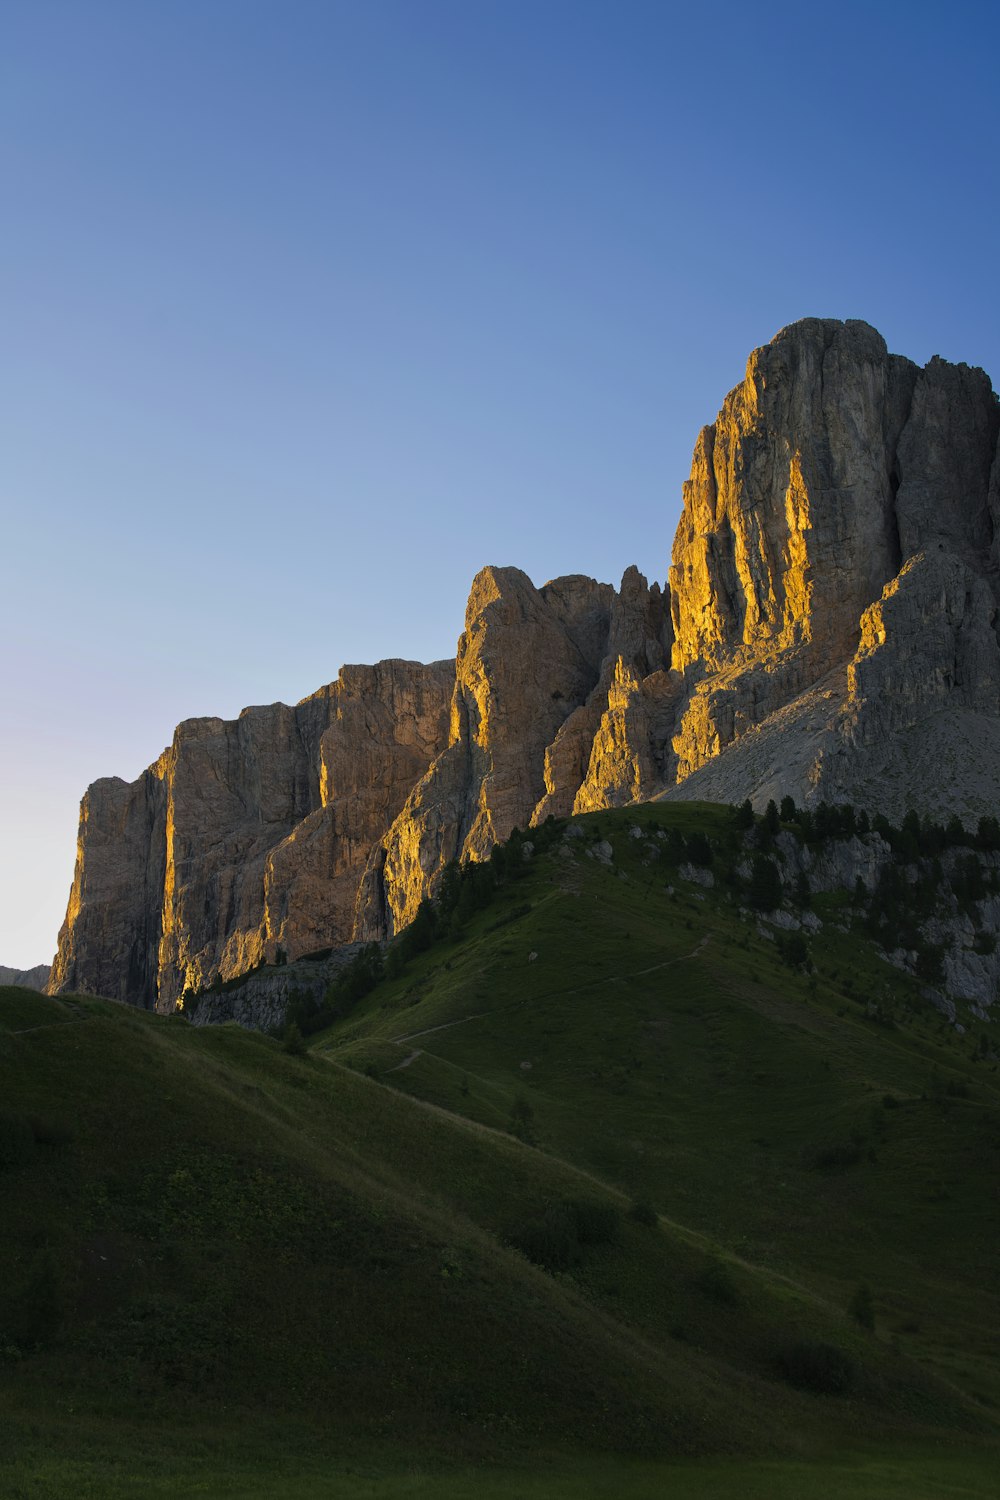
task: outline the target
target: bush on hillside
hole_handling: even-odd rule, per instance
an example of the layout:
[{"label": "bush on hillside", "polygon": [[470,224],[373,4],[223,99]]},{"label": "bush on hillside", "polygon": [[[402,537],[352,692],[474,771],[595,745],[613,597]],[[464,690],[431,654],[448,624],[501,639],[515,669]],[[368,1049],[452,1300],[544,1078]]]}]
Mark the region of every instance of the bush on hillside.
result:
[{"label": "bush on hillside", "polygon": [[697,867],[710,867],[713,861],[713,851],[707,836],[700,832],[696,832],[688,836],[686,841],[685,852],[690,863]]},{"label": "bush on hillside", "polygon": [[575,1227],[577,1236],[582,1246],[594,1246],[614,1243],[618,1236],[620,1220],[619,1211],[614,1205],[592,1201],[575,1201],[566,1205]]},{"label": "bush on hillside", "polygon": [[579,1264],[582,1259],[582,1250],[573,1220],[565,1205],[553,1205],[536,1218],[523,1224],[509,1234],[509,1243],[535,1264],[550,1272],[566,1271]]},{"label": "bush on hillside", "polygon": [[782,896],[782,883],[778,869],[774,862],[762,853],[754,856],[748,894],[748,902],[754,909],[764,912],[772,911],[781,904]]},{"label": "bush on hillside", "polygon": [[875,1316],[873,1296],[870,1287],[865,1283],[861,1283],[853,1293],[847,1308],[848,1314],[862,1327],[873,1332],[875,1328]]},{"label": "bush on hillside", "polygon": [[813,1148],[807,1148],[803,1153],[803,1165],[812,1170],[824,1171],[839,1170],[855,1165],[860,1162],[862,1155],[860,1145],[852,1141]]},{"label": "bush on hillside", "polygon": [[698,1290],[713,1301],[726,1305],[735,1305],[739,1299],[737,1287],[727,1266],[718,1260],[711,1260],[696,1279],[695,1284]]},{"label": "bush on hillside", "polygon": [[620,1213],[613,1205],[589,1201],[565,1201],[550,1205],[540,1214],[512,1230],[507,1236],[508,1242],[534,1263],[551,1272],[570,1270],[582,1261],[585,1249],[614,1243],[619,1235]]},{"label": "bush on hillside", "polygon": [[741,830],[747,830],[753,827],[755,822],[752,804],[748,798],[742,804],[733,810],[733,820],[736,827]]},{"label": "bush on hillside", "polygon": [[794,1340],[786,1344],[779,1354],[778,1365],[788,1382],[797,1388],[819,1394],[845,1394],[854,1383],[856,1372],[854,1361],[843,1350],[822,1341]]}]

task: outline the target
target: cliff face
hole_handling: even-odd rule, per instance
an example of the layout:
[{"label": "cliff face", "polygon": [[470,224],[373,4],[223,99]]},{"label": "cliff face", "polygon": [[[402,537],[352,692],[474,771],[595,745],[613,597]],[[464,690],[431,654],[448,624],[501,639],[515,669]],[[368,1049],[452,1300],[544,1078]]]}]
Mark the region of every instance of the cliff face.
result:
[{"label": "cliff face", "polygon": [[930,812],[976,816],[994,806],[1000,783],[998,688],[996,526],[1000,501],[1000,409],[984,372],[934,359],[924,370],[888,353],[881,337],[865,324],[805,319],[750,356],[745,381],[729,395],[715,424],[699,437],[670,569],[675,668],[685,673],[685,690],[673,733],[678,782],[666,795],[757,802],[788,792],[801,802],[853,800],[899,813],[912,802]]},{"label": "cliff face", "polygon": [[281,704],[245,710],[238,720],[197,719],[179,725],[170,748],[133,784],[110,778],[93,784],[83,800],[74,882],[49,985],[52,994],[77,989],[171,1011],[184,992],[204,989],[216,976],[227,980],[284,951],[288,958],[351,941],[357,883],[372,842],[381,835],[446,736],[453,665],[387,661],[372,667],[345,667],[337,681],[292,709]]},{"label": "cliff face", "polygon": [[[458,650],[447,746],[420,780],[371,857],[359,897],[357,937],[376,938],[408,924],[449,859],[482,859],[514,829],[574,810],[599,774],[592,769],[596,732],[610,704],[620,674],[627,676],[637,696],[648,673],[663,675],[669,652],[669,627],[661,593],[630,568],[619,591],[576,575],[537,588],[517,569],[486,568],[474,580]],[[615,771],[622,785],[608,788],[602,806],[630,799],[630,785],[640,782],[635,760],[651,761],[648,733],[620,746]]]},{"label": "cliff face", "polygon": [[82,990],[169,1012],[219,979],[231,979],[267,962],[390,935],[408,922],[450,858],[482,858],[517,825],[566,811],[605,775],[607,801],[628,800],[635,785],[652,789],[654,756],[646,723],[617,747],[618,787],[593,763],[594,732],[626,683],[637,701],[668,677],[669,627],[662,593],[629,569],[621,592],[583,577],[559,579],[539,590],[517,569],[486,568],[474,582],[456,663],[383,662],[373,667],[345,666],[336,682],[291,709],[281,704],[245,710],[238,720],[197,719],[179,725],[170,748],[133,784],[109,778],[91,786],[82,804],[76,873],[49,985],[52,993]]},{"label": "cliff face", "polygon": [[790,792],[798,802],[851,801],[900,815],[911,802],[924,812],[975,817],[1000,802],[1000,650],[997,633],[1000,562],[1000,407],[983,372],[935,359],[924,369],[888,353],[882,337],[864,323],[809,319],[787,328],[750,357],[745,378],[697,440],[665,594],[629,568],[619,590],[576,575],[537,588],[516,568],[485,568],[474,581],[455,663],[345,667],[337,681],[297,706],[245,710],[238,721],[198,720],[181,725],[170,748],[137,782],[97,781],[83,800],[77,869],[49,989],[80,988],[170,1010],[181,995],[274,958],[390,935],[408,922],[450,858],[481,859],[516,826],[657,795],[758,803]]}]

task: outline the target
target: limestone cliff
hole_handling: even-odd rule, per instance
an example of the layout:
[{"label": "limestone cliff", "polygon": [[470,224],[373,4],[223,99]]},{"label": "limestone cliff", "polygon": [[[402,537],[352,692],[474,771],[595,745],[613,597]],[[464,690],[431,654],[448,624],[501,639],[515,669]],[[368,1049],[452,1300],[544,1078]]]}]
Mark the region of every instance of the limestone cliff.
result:
[{"label": "limestone cliff", "polygon": [[[416,786],[370,860],[359,895],[357,937],[371,938],[394,932],[412,919],[421,900],[433,891],[439,873],[450,859],[482,859],[515,828],[571,811],[590,786],[596,734],[604,716],[615,709],[626,681],[638,699],[649,676],[665,677],[670,631],[660,590],[631,568],[623,579],[621,592],[578,575],[560,579],[538,589],[516,568],[486,568],[476,577],[469,600],[464,632],[459,641],[448,744]],[[618,739],[615,776],[626,792],[609,791],[602,805],[625,800],[634,786],[660,784],[650,769],[644,784],[638,765],[653,767],[650,724],[643,722]]]},{"label": "limestone cliff", "polygon": [[866,323],[804,319],[750,355],[745,377],[697,439],[665,592],[629,568],[619,588],[574,575],[537,587],[517,568],[487,567],[475,578],[455,662],[345,667],[337,681],[297,706],[247,709],[238,720],[198,719],[179,726],[171,747],[134,783],[97,781],[82,801],[78,864],[49,989],[89,989],[169,1010],[184,995],[273,959],[390,935],[410,920],[450,859],[481,859],[517,825],[657,796],[763,803],[790,792],[800,804],[847,800],[900,816],[911,802],[923,813],[975,817],[1000,805],[1000,407],[984,372],[933,358],[924,370],[889,351]]},{"label": "limestone cliff", "polygon": [[[456,663],[389,662],[344,668],[336,682],[292,708],[280,704],[245,710],[238,720],[196,719],[179,725],[170,748],[135,782],[98,780],[83,798],[74,884],[49,983],[52,994],[81,989],[169,1012],[185,998],[268,963],[391,934],[410,919],[450,858],[482,858],[517,825],[572,808],[592,772],[595,727],[618,707],[624,681],[654,702],[668,676],[669,624],[661,591],[630,569],[620,591],[577,575],[536,588],[518,569],[486,568],[474,582]],[[614,801],[654,786],[653,724],[633,714],[628,733],[616,741],[617,760],[643,766],[642,774],[621,773]],[[584,714],[583,732],[558,737],[578,710]]]},{"label": "limestone cliff", "polygon": [[758,802],[788,792],[801,802],[851,800],[899,814],[912,802],[927,812],[976,816],[995,807],[1000,789],[1000,746],[996,531],[1000,502],[1000,407],[984,372],[934,358],[924,370],[888,352],[882,338],[864,323],[805,319],[750,356],[745,381],[727,397],[716,423],[699,437],[670,569],[675,668],[684,674],[685,688],[673,735],[678,781],[665,795]]},{"label": "limestone cliff", "polygon": [[238,720],[198,719],[180,724],[170,747],[134,784],[111,778],[94,783],[83,799],[74,882],[49,985],[52,994],[77,989],[170,1011],[186,990],[201,991],[217,978],[229,979],[284,951],[287,958],[351,941],[357,881],[373,841],[381,835],[445,738],[453,665],[387,661],[372,667],[344,667],[337,681],[292,709],[281,704],[245,710]]}]

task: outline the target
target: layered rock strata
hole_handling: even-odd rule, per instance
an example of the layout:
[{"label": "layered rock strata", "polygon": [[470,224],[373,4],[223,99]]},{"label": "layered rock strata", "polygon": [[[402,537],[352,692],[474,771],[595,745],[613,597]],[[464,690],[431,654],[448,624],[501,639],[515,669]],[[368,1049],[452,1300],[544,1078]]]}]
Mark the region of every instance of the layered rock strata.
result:
[{"label": "layered rock strata", "polygon": [[697,440],[665,592],[630,568],[618,589],[575,575],[536,588],[517,568],[485,568],[474,581],[455,663],[344,668],[338,681],[297,706],[246,710],[238,721],[196,720],[180,726],[172,745],[137,782],[97,781],[83,800],[77,869],[49,989],[86,989],[169,1010],[188,991],[246,971],[263,959],[389,936],[410,920],[450,859],[481,859],[517,825],[657,796],[764,803],[790,792],[799,804],[847,800],[898,816],[912,803],[923,813],[974,818],[1000,805],[1000,649],[997,632],[1000,567],[1000,407],[984,372],[934,359],[923,369],[889,351],[866,323],[804,319],[752,354],[744,377]]}]

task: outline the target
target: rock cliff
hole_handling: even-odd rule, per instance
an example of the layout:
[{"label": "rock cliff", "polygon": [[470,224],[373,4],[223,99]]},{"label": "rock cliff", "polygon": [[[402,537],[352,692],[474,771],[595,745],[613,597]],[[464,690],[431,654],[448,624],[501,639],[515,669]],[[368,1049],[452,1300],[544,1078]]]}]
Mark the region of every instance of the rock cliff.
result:
[{"label": "rock cliff", "polygon": [[975,817],[995,807],[1000,786],[997,523],[1000,512],[1000,407],[984,372],[934,358],[924,370],[888,352],[881,337],[865,323],[805,319],[750,356],[745,379],[698,441],[670,569],[675,669],[685,675],[673,736],[678,775],[665,795],[728,801],[750,796],[758,806],[787,792],[800,802],[853,801],[899,814],[912,802],[925,812]]},{"label": "rock cliff", "polygon": [[853,801],[899,817],[911,802],[923,813],[974,818],[1000,803],[1000,450],[1000,407],[984,372],[934,358],[924,369],[888,352],[881,335],[864,323],[804,319],[752,354],[744,378],[697,440],[665,592],[629,568],[618,589],[575,575],[537,587],[516,568],[486,567],[474,581],[455,662],[345,667],[337,681],[297,706],[248,709],[235,721],[198,719],[179,726],[172,745],[136,782],[97,781],[83,799],[77,869],[50,981],[51,992],[80,988],[170,1010],[185,995],[276,958],[390,935],[411,920],[450,859],[481,859],[517,825],[657,796],[756,802],[789,793],[800,803]]},{"label": "rock cliff", "polygon": [[344,667],[338,680],[292,709],[281,704],[244,710],[238,720],[198,719],[181,723],[168,750],[133,784],[110,778],[96,782],[83,797],[74,881],[49,984],[50,993],[80,990],[171,1011],[186,991],[204,991],[215,979],[230,979],[283,952],[288,958],[351,941],[357,883],[373,842],[382,834],[446,737],[453,665],[387,661],[372,667]]},{"label": "rock cliff", "polygon": [[50,966],[46,965],[38,965],[28,970],[20,970],[0,964],[0,985],[21,987],[44,993],[49,980]]}]

